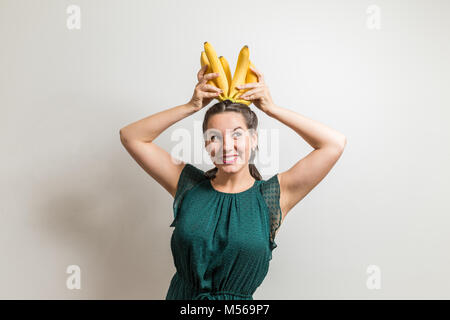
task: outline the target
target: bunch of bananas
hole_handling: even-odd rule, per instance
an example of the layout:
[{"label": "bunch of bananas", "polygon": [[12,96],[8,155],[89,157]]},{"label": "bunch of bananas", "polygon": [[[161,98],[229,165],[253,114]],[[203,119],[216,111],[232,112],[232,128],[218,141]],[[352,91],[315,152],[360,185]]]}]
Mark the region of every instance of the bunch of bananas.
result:
[{"label": "bunch of bananas", "polygon": [[235,72],[232,79],[231,76],[229,65],[226,59],[222,56],[218,57],[216,52],[211,44],[207,42],[204,42],[204,51],[201,52],[201,67],[208,65],[206,73],[219,73],[219,76],[207,82],[207,83],[223,90],[217,99],[221,101],[227,100],[227,99],[237,103],[242,103],[248,106],[252,103],[249,100],[239,99],[240,96],[250,89],[243,89],[239,90],[235,87],[246,83],[257,82],[257,76],[250,68],[250,66],[254,67],[249,58],[249,49],[247,45],[242,48],[239,54]]}]

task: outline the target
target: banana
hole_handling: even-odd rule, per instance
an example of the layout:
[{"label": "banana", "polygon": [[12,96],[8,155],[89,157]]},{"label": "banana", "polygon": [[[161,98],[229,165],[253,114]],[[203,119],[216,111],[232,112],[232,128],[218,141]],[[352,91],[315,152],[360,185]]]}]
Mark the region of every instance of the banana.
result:
[{"label": "banana", "polygon": [[228,97],[227,99],[228,99],[235,103],[242,103],[248,106],[249,105],[253,102],[252,101],[236,98],[238,99],[236,99]]},{"label": "banana", "polygon": [[[231,74],[228,62],[225,58],[226,57],[220,56],[219,59],[225,72],[227,78],[228,86],[230,86],[231,82]],[[229,91],[228,93],[227,91],[227,97],[228,95]]]},{"label": "banana", "polygon": [[[247,72],[246,79],[246,83],[249,83],[258,82],[258,78],[256,74],[250,69],[250,67],[249,68]],[[250,60],[249,66],[250,66],[254,68],[256,68]]]},{"label": "banana", "polygon": [[[204,65],[208,65],[208,66],[207,70],[205,74],[213,73],[212,72],[211,66],[210,64],[207,57],[205,52],[203,50],[201,53],[200,64],[201,62],[201,67],[204,67]],[[214,82],[212,80],[208,80],[207,84],[215,86]]]},{"label": "banana", "polygon": [[[250,66],[255,67],[251,61],[250,59],[249,61],[249,67],[247,72],[246,77],[245,83],[251,83],[258,82],[258,80],[257,76],[250,68]],[[249,89],[240,89],[234,97],[238,99],[244,92],[248,91],[252,88],[247,88]]]},{"label": "banana", "polygon": [[232,78],[228,62],[224,56],[217,57],[217,53],[209,42],[204,42],[204,51],[201,52],[200,62],[202,67],[207,63],[208,67],[206,73],[213,73],[218,72],[220,76],[206,82],[224,91],[216,98],[220,101],[228,99],[236,103],[241,103],[249,106],[252,102],[248,100],[240,99],[239,98],[242,94],[251,89],[236,89],[235,87],[241,84],[257,82],[257,76],[250,68],[250,66],[254,67],[254,66],[249,57],[249,49],[247,45],[242,48],[239,54],[238,60],[233,78]]},{"label": "banana", "polygon": [[240,99],[234,99],[234,102],[238,103],[242,103],[248,106],[249,105],[253,102],[252,101]]},{"label": "banana", "polygon": [[[212,72],[212,70],[211,65],[208,60],[206,53],[203,50],[201,53],[201,57],[200,61],[201,63],[201,67],[203,67],[206,63],[208,66],[207,70],[205,74],[213,73]],[[207,81],[207,84],[217,87],[215,83],[214,84],[214,79]],[[221,101],[225,100],[224,99],[224,96],[220,95],[217,98]]]},{"label": "banana", "polygon": [[208,42],[204,42],[204,49],[213,72],[215,73],[219,73],[218,77],[214,78],[214,82],[215,82],[217,87],[224,91],[219,95],[220,99],[218,100],[225,100],[228,95],[229,86],[227,80],[225,72],[215,50],[212,45]]},{"label": "banana", "polygon": [[229,97],[234,98],[238,91],[236,88],[236,86],[244,84],[249,66],[249,49],[247,45],[245,45],[241,50],[239,54],[237,63],[234,75],[230,86]]}]

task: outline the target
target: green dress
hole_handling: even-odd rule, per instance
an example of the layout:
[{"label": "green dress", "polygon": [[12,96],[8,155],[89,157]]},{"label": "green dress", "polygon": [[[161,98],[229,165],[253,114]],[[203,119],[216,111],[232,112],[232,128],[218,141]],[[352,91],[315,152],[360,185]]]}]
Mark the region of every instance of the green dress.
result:
[{"label": "green dress", "polygon": [[209,179],[203,171],[187,162],[180,175],[173,204],[174,219],[170,227],[174,227],[171,239],[171,249],[176,270],[171,282],[165,300],[187,300],[198,299],[221,300],[253,300],[253,294],[263,281],[268,271],[273,249],[277,247],[274,240],[276,231],[281,224],[280,189],[277,173],[268,180],[256,180],[252,187],[240,193],[227,193],[218,191],[213,188]]}]

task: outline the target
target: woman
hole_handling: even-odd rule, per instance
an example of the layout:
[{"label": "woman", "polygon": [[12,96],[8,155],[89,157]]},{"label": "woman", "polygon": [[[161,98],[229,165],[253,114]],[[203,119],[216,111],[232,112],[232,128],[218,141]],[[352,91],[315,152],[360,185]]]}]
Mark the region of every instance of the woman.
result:
[{"label": "woman", "polygon": [[173,209],[174,217],[171,227],[175,227],[171,240],[171,249],[177,271],[171,280],[166,299],[235,299],[253,300],[252,295],[266,276],[273,249],[277,246],[274,240],[279,227],[289,211],[323,179],[341,156],[346,143],[344,135],[304,116],[274,104],[263,76],[257,69],[251,68],[258,75],[258,82],[245,84],[237,89],[250,89],[240,97],[250,101],[263,112],[290,127],[315,149],[288,170],[274,175],[269,180],[263,180],[252,161],[257,147],[257,116],[248,106],[228,100],[216,103],[206,112],[203,124],[205,146],[216,168],[204,172],[191,164],[174,160],[169,153],[153,143],[154,139],[174,123],[200,110],[218,97],[221,90],[206,83],[219,73],[206,73],[206,64],[197,74],[198,81],[191,99],[188,103],[155,114],[124,127],[120,131],[122,144],[141,167],[174,197]]}]

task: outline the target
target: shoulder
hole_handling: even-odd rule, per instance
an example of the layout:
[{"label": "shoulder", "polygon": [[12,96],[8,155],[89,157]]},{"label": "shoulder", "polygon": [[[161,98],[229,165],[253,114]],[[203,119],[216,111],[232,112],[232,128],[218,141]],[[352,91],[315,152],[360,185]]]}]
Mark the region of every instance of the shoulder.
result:
[{"label": "shoulder", "polygon": [[177,188],[173,203],[174,219],[170,226],[174,227],[176,224],[177,217],[181,207],[183,200],[187,193],[197,185],[203,181],[208,179],[204,171],[193,165],[189,163],[186,163],[181,171],[179,179],[177,184]]},{"label": "shoulder", "polygon": [[260,191],[269,207],[274,207],[278,205],[279,205],[280,189],[279,181],[278,178],[278,174],[276,174],[265,180],[261,180],[260,185]]},{"label": "shoulder", "polygon": [[261,193],[267,206],[268,210],[268,217],[270,232],[270,245],[271,251],[278,246],[275,242],[275,236],[277,233],[282,222],[283,216],[281,209],[280,200],[280,191],[279,174],[277,173],[266,180],[262,180],[260,184]]},{"label": "shoulder", "polygon": [[180,193],[181,189],[189,188],[202,181],[203,180],[207,179],[207,177],[204,171],[197,167],[189,163],[185,163],[185,165],[182,170],[177,184],[177,193]]},{"label": "shoulder", "polygon": [[280,193],[280,186],[278,174],[276,174],[265,180],[261,180],[260,184],[262,193],[267,196],[272,195],[276,195]]},{"label": "shoulder", "polygon": [[274,214],[277,215],[281,223],[285,216],[284,204],[284,200],[281,185],[281,177],[278,172],[267,179],[261,181],[260,187],[262,195],[268,206],[270,211]]},{"label": "shoulder", "polygon": [[197,178],[206,178],[205,172],[204,171],[188,162],[186,162],[184,168],[183,166],[182,172],[183,174],[183,172],[190,177]]},{"label": "shoulder", "polygon": [[194,165],[190,163],[186,163],[181,172],[178,180],[177,185],[176,193],[174,198],[176,199],[178,198],[198,184],[204,181],[209,179],[206,173],[201,169]]}]

